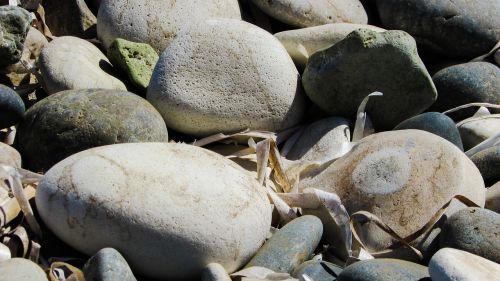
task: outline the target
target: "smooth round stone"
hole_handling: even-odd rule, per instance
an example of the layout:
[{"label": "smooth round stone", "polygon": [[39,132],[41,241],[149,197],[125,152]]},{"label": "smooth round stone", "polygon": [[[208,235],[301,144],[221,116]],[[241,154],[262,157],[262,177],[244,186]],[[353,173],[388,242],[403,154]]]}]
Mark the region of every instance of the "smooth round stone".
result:
[{"label": "smooth round stone", "polygon": [[500,214],[486,209],[478,208],[466,208],[454,214],[448,218],[443,227],[440,239],[440,243],[441,247],[448,247],[463,250],[488,259],[496,263],[500,263]]},{"label": "smooth round stone", "polygon": [[19,281],[46,281],[48,280],[44,271],[38,265],[31,261],[27,259],[19,258],[14,258],[1,262],[0,263],[0,281],[10,281],[14,280]]},{"label": "smooth round stone", "polygon": [[134,271],[145,276],[162,280],[198,280],[205,265],[214,262],[220,263],[228,272],[234,272],[249,260],[263,243],[269,230],[271,221],[271,207],[264,188],[252,177],[231,161],[213,152],[190,145],[159,143],[136,143],[132,144],[119,144],[94,148],[71,156],[56,165],[46,173],[37,190],[36,205],[42,219],[51,230],[66,243],[85,254],[92,255],[104,247],[112,247],[122,253]]},{"label": "smooth round stone", "polygon": [[11,5],[0,6],[0,67],[8,66],[17,62],[21,59],[24,43],[30,27],[31,19],[29,12],[22,8]]},{"label": "smooth round stone", "polygon": [[345,39],[325,50],[317,52],[311,56],[304,72],[302,81],[307,94],[315,104],[329,114],[351,118],[355,118],[359,105],[368,94],[378,91],[385,95],[381,98],[370,100],[367,107],[367,111],[376,129],[391,129],[404,120],[422,112],[430,106],[437,98],[437,93],[431,78],[418,55],[414,39],[405,32],[392,30],[380,33],[370,30],[360,29],[349,34]]},{"label": "smooth round stone", "polygon": [[436,253],[429,262],[429,272],[433,281],[463,281],[486,280],[494,280],[500,276],[500,265],[491,261],[464,251],[450,248],[443,248]]},{"label": "smooth round stone", "polygon": [[[500,104],[500,68],[488,62],[471,62],[462,64],[451,66],[441,70],[433,76],[433,80],[439,94],[437,101],[430,109],[441,112],[464,104],[481,102],[485,103]],[[461,120],[473,115],[478,108],[470,108],[451,114],[452,118],[456,120]]]},{"label": "smooth round stone", "polygon": [[486,195],[486,199],[485,208],[495,212],[500,213],[500,181],[488,188]]},{"label": "smooth round stone", "polygon": [[340,22],[363,24],[367,24],[368,18],[363,6],[359,0],[275,0],[271,1],[265,0],[252,0],[252,2],[270,16],[290,25],[301,27],[308,27]]},{"label": "smooth round stone", "polygon": [[86,280],[113,281],[119,280],[124,281],[137,281],[133,274],[127,262],[120,253],[116,250],[112,248],[105,248],[98,251],[95,255],[90,258],[84,266],[83,271]]},{"label": "smooth round stone", "polygon": [[284,226],[269,239],[245,267],[249,267],[256,266],[268,268],[276,272],[289,273],[305,261],[309,259],[318,245],[323,233],[323,226],[320,219],[315,216],[306,215],[293,220]]},{"label": "smooth round stone", "polygon": [[[424,226],[444,204],[457,194],[465,196],[480,206],[484,206],[486,191],[483,180],[478,170],[469,158],[453,144],[433,134],[419,130],[402,130],[377,133],[364,138],[347,154],[334,162],[315,176],[302,179],[298,189],[316,188],[335,193],[340,197],[349,214],[363,210],[374,214],[387,224],[402,237],[409,236]],[[370,252],[380,251],[394,243],[393,239],[373,223],[366,223],[358,228],[358,232]],[[423,241],[422,239],[435,239],[425,234],[412,243],[426,254],[434,244]],[[465,207],[455,199],[445,213],[449,215]],[[408,259],[416,257],[406,248],[400,248],[401,253],[400,258]]]},{"label": "smooth round stone", "polygon": [[65,90],[84,89],[91,89],[95,88],[106,89],[126,90],[125,86],[121,81],[109,74],[112,70],[112,66],[106,56],[96,47],[88,41],[75,37],[66,36],[57,38],[51,42],[42,51],[39,60],[40,71],[44,79],[45,86],[50,94]]},{"label": "smooth round stone", "polygon": [[279,41],[268,32],[244,21],[225,19],[211,19],[193,26],[177,36],[161,56],[156,66],[148,89],[147,98],[161,113],[168,126],[179,132],[196,136],[204,136],[222,132],[228,133],[247,129],[277,131],[293,126],[301,120],[305,107],[300,85],[300,76],[290,57]]},{"label": "smooth round stone", "polygon": [[202,274],[201,281],[231,281],[231,279],[224,268],[220,264],[216,263],[211,263],[207,265],[207,266],[202,272]]},{"label": "smooth round stone", "polygon": [[459,0],[450,1],[446,0],[376,0],[380,17],[384,27],[388,29],[401,29],[413,35],[424,48],[446,56],[454,57],[473,58],[488,53],[500,38],[500,18],[498,14],[500,7],[500,2],[496,0],[485,0],[481,1]]},{"label": "smooth round stone", "polygon": [[18,168],[21,168],[21,164],[22,162],[20,153],[17,150],[10,146],[2,142],[0,142],[0,156],[1,154],[0,160],[0,164],[4,164]]},{"label": "smooth round stone", "polygon": [[[302,264],[293,271],[292,276],[299,279],[301,281],[305,281],[303,275],[307,275],[311,280],[318,281],[335,281],[337,276],[340,274],[343,269],[340,267],[331,263],[323,261],[316,261],[310,260],[312,261],[307,261]],[[326,266],[330,271],[329,273],[325,268]],[[333,276],[330,272],[334,272]]]},{"label": "smooth round stone", "polygon": [[415,281],[419,280],[420,281],[429,280],[429,275],[427,267],[415,263],[394,259],[374,259],[370,260],[365,260],[357,262],[345,268],[337,278],[338,281]]},{"label": "smooth round stone", "polygon": [[494,146],[481,151],[473,155],[471,159],[478,168],[481,173],[486,184],[489,185],[496,182],[500,180],[500,145]]},{"label": "smooth round stone", "polygon": [[209,18],[224,18],[241,19],[240,9],[237,1],[231,0],[185,0],[181,1],[171,0],[162,0],[150,1],[146,3],[142,0],[103,0],[100,6],[97,18],[98,22],[97,29],[98,36],[107,49],[116,38],[121,38],[130,41],[149,44],[160,54],[178,34],[182,29],[194,22],[198,21],[202,21]]},{"label": "smooth round stone", "polygon": [[489,115],[469,118],[462,121],[457,124],[457,127],[460,133],[465,149],[468,150],[474,147],[489,138],[500,132],[500,114],[493,114]]},{"label": "smooth round stone", "polygon": [[385,32],[386,30],[375,26],[362,24],[344,23],[335,23],[331,24],[328,24],[306,28],[285,31],[275,34],[275,35],[285,47],[296,64],[301,67],[305,67],[310,56],[316,52],[323,49],[328,48],[344,39],[350,33],[360,28],[372,30],[376,32]]},{"label": "smooth round stone", "polygon": [[86,149],[98,146],[117,143],[136,142],[168,142],[168,134],[166,126],[160,114],[145,100],[132,93],[112,90],[91,89],[89,90],[75,90],[61,92],[50,96],[37,103],[26,112],[26,117],[18,127],[17,146],[26,166],[33,171],[45,171],[61,160],[73,154]]},{"label": "smooth round stone", "polygon": [[428,112],[413,117],[406,120],[402,122],[393,129],[396,130],[414,129],[423,130],[434,134],[439,136],[449,141],[455,145],[461,150],[463,150],[463,146],[459,131],[458,130],[455,123],[452,119],[445,115],[441,113],[437,112]]},{"label": "smooth round stone", "polygon": [[0,84],[0,129],[7,128],[17,124],[20,120],[21,121],[25,112],[25,106],[23,101],[19,95],[15,91],[8,87]]}]

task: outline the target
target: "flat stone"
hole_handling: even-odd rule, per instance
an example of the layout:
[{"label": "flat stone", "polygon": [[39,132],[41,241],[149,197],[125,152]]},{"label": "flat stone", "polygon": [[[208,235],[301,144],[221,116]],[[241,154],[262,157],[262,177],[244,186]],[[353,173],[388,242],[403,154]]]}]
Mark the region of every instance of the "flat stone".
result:
[{"label": "flat stone", "polygon": [[429,107],[437,99],[437,93],[431,78],[417,53],[415,41],[411,36],[402,31],[388,31],[380,33],[370,30],[360,29],[349,34],[345,39],[325,50],[319,51],[311,56],[303,75],[302,81],[307,94],[313,102],[326,112],[331,115],[355,118],[359,105],[368,94],[378,91],[383,93],[384,97],[370,100],[367,107],[367,111],[376,129],[390,129],[406,119],[420,113]]},{"label": "flat stone", "polygon": [[155,66],[159,58],[159,56],[153,48],[147,44],[143,43],[136,43],[117,38],[113,41],[108,50],[108,57],[112,63],[126,73],[133,85],[143,92],[145,93],[148,86]]},{"label": "flat stone", "polygon": [[230,277],[224,268],[220,264],[216,263],[211,263],[207,265],[207,266],[202,272],[202,274],[201,281],[231,281]]},{"label": "flat stone", "polygon": [[445,115],[441,113],[437,112],[428,112],[410,118],[402,122],[393,129],[395,130],[414,129],[423,130],[432,133],[441,137],[449,141],[455,145],[461,150],[463,150],[463,146],[459,131],[458,130],[455,123],[452,119]]},{"label": "flat stone", "polygon": [[160,143],[130,143],[97,147],[71,156],[60,162],[47,172],[37,189],[36,204],[40,216],[50,230],[70,246],[88,255],[93,255],[102,248],[113,247],[126,258],[133,271],[146,277],[162,280],[200,280],[202,270],[209,264],[215,262],[220,263],[230,274],[238,269],[250,259],[263,243],[270,228],[272,210],[265,190],[255,179],[231,161],[213,152],[192,145]]},{"label": "flat stone", "polygon": [[488,188],[486,195],[486,199],[485,208],[495,212],[500,213],[500,181]]},{"label": "flat stone", "polygon": [[19,281],[46,281],[48,280],[44,271],[38,265],[31,261],[27,259],[19,258],[13,258],[5,261],[0,262],[0,281],[10,281],[14,280]]},{"label": "flat stone", "polygon": [[0,156],[1,154],[0,160],[0,164],[4,164],[15,167],[20,168],[21,168],[21,164],[22,162],[20,153],[17,150],[10,146],[2,142],[0,142]]},{"label": "flat stone", "polygon": [[0,129],[7,128],[15,125],[20,122],[23,118],[25,111],[25,106],[23,101],[19,95],[15,91],[8,87],[0,84]]},{"label": "flat stone", "polygon": [[460,133],[464,146],[465,150],[469,150],[482,142],[500,132],[500,114],[492,114],[488,115],[468,118],[458,123],[457,127]]},{"label": "flat stone", "polygon": [[173,0],[151,1],[146,4],[143,0],[109,0],[102,1],[97,18],[98,19],[97,32],[99,38],[107,49],[116,38],[120,38],[135,42],[146,43],[152,46],[158,53],[162,53],[163,51],[184,27],[198,21],[202,21],[209,18],[224,18],[241,19],[240,9],[237,1],[231,0],[207,0],[203,1],[195,0],[187,0],[179,1]]},{"label": "flat stone", "polygon": [[15,6],[5,5],[7,6],[0,6],[0,67],[2,67],[16,63],[21,59],[24,43],[30,27],[31,19],[29,12],[22,8]]},{"label": "flat stone", "polygon": [[252,2],[270,16],[290,25],[300,27],[308,27],[341,22],[363,24],[367,24],[368,18],[363,6],[359,0],[276,0],[272,1],[264,0],[252,0]]},{"label": "flat stone", "polygon": [[483,150],[473,155],[471,159],[478,168],[482,175],[485,182],[488,186],[500,180],[500,145],[494,146]]},{"label": "flat stone", "polygon": [[113,281],[119,280],[126,281],[137,281],[133,274],[127,262],[121,254],[116,250],[112,248],[105,248],[100,250],[93,256],[87,261],[83,268],[83,272],[86,280]]},{"label": "flat stone", "polygon": [[388,29],[398,29],[406,31],[416,38],[417,42],[424,48],[445,56],[453,57],[472,58],[488,53],[500,39],[500,18],[498,14],[500,7],[500,2],[496,0],[473,1],[465,0],[377,0],[377,6],[383,26]]},{"label": "flat stone", "polygon": [[76,90],[61,92],[50,96],[37,103],[26,112],[26,117],[18,128],[17,136],[18,148],[23,157],[24,163],[31,171],[45,171],[58,162],[73,154],[86,149],[98,146],[117,143],[138,142],[168,142],[167,128],[160,114],[145,100],[132,93],[119,91],[98,89]]},{"label": "flat stone", "polygon": [[40,71],[44,79],[45,86],[50,94],[65,90],[102,88],[103,89],[127,90],[125,85],[119,80],[111,75],[113,68],[106,56],[96,47],[88,41],[76,37],[67,36],[57,38],[51,42],[42,51],[39,60]]},{"label": "flat stone", "polygon": [[467,252],[450,248],[443,248],[436,253],[429,262],[429,272],[433,281],[464,281],[487,280],[494,280],[500,276],[500,265],[491,261]]},{"label": "flat stone", "polygon": [[427,267],[415,263],[394,259],[373,259],[371,260],[365,260],[357,262],[345,268],[337,278],[338,281],[431,281],[429,275]]},{"label": "flat stone", "polygon": [[496,263],[500,262],[500,214],[486,209],[478,208],[468,208],[459,211],[448,218],[442,229],[440,240],[440,246],[463,250],[488,259]]},{"label": "flat stone", "polygon": [[276,272],[289,273],[305,261],[309,259],[318,245],[323,233],[323,226],[319,218],[314,216],[306,215],[293,220],[284,226],[269,239],[245,267],[249,267],[256,266],[268,268]]},{"label": "flat stone", "polygon": [[256,130],[279,131],[293,126],[300,122],[305,108],[305,100],[301,93],[300,76],[290,57],[280,42],[268,32],[244,21],[225,19],[211,19],[184,29],[162,54],[156,66],[148,89],[147,98],[160,112],[168,126],[179,132],[195,136],[205,136],[218,133],[229,133],[248,129]]},{"label": "flat stone", "polygon": [[[343,269],[340,267],[331,263],[324,261],[318,261],[310,260],[312,261],[307,261],[303,263],[293,271],[292,276],[299,279],[301,281],[305,281],[303,275],[307,275],[311,280],[318,281],[335,281],[337,276],[340,274]],[[328,268],[328,270],[324,268]]]},{"label": "flat stone", "polygon": [[54,36],[73,36],[81,38],[87,38],[91,39],[96,37],[96,32],[97,18],[91,11],[87,5],[85,0],[67,0],[62,2],[57,0],[44,0],[43,5],[46,13],[45,14],[46,23],[49,27]]}]

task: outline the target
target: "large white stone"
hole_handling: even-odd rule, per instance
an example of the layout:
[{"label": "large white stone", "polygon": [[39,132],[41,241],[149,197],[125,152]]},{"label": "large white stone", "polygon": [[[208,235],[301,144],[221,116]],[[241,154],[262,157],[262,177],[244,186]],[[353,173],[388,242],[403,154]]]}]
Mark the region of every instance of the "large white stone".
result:
[{"label": "large white stone", "polygon": [[12,280],[21,281],[46,281],[48,280],[42,268],[41,268],[35,263],[27,259],[19,258],[14,258],[1,262],[0,263],[0,281],[14,281]]},{"label": "large white stone", "polygon": [[180,1],[172,0],[103,0],[100,6],[97,18],[98,20],[97,29],[98,37],[104,44],[107,49],[116,38],[120,38],[135,42],[147,43],[153,47],[160,54],[176,36],[179,31],[184,27],[194,22],[214,17],[220,17],[237,19],[241,19],[240,11],[238,1],[232,0],[184,0]]},{"label": "large white stone", "polygon": [[264,188],[237,165],[221,156],[205,149],[183,144],[148,143],[107,145],[76,154],[60,162],[47,172],[37,191],[36,204],[41,217],[48,227],[65,242],[82,252],[91,256],[104,247],[113,247],[122,253],[134,271],[147,276],[164,280],[178,280],[199,278],[202,270],[209,263],[218,262],[229,272],[233,272],[250,259],[263,243],[271,224],[271,208]]},{"label": "large white stone", "polygon": [[147,99],[159,110],[169,127],[181,132],[197,136],[203,136],[221,132],[236,132],[247,128],[260,130],[277,131],[290,127],[300,122],[304,109],[304,103],[300,85],[300,76],[290,57],[279,41],[268,32],[244,21],[225,19],[211,19],[188,28],[173,41],[160,57],[152,76],[147,95]]}]

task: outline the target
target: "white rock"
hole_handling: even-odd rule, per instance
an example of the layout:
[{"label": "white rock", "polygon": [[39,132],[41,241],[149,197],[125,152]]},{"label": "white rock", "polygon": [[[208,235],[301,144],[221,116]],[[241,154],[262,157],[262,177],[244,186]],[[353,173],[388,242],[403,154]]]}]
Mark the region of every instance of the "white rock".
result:
[{"label": "white rock", "polygon": [[490,115],[469,118],[462,121],[457,124],[457,127],[460,133],[465,150],[469,150],[483,141],[491,137],[500,131],[500,114],[494,114]]},{"label": "white rock", "polygon": [[328,48],[342,40],[351,32],[361,28],[368,29],[378,32],[383,32],[387,30],[375,26],[369,25],[346,23],[334,23],[300,29],[284,31],[276,34],[275,35],[285,47],[296,64],[300,66],[305,66],[309,57],[316,52],[323,49]]},{"label": "white rock", "polygon": [[494,211],[498,213],[500,213],[500,181],[495,184],[487,189],[486,198],[485,208]]},{"label": "white rock", "polygon": [[194,22],[214,17],[220,17],[237,19],[241,19],[240,9],[237,1],[233,0],[185,0],[181,1],[171,0],[156,0],[152,1],[136,0],[103,0],[100,6],[97,19],[98,19],[97,31],[99,39],[103,42],[107,49],[116,38],[120,38],[135,42],[149,43],[160,54],[176,36],[179,31],[184,27]]},{"label": "white rock", "polygon": [[0,263],[0,281],[46,281],[48,280],[44,271],[38,265],[31,261],[27,259],[19,258],[14,258]]},{"label": "white rock", "polygon": [[275,18],[288,24],[300,27],[307,27],[331,23],[343,22],[352,23],[367,24],[368,18],[363,6],[359,0],[271,0],[253,0],[253,3],[262,9],[266,13]]},{"label": "white rock", "polygon": [[277,39],[267,32],[251,24],[239,20],[221,19],[212,19],[186,29],[169,46],[160,57],[155,69],[148,89],[147,98],[161,113],[168,126],[180,132],[197,136],[203,136],[221,132],[233,132],[243,130],[247,128],[260,130],[277,131],[293,126],[300,121],[304,110],[304,104],[300,84],[300,76],[287,52]]},{"label": "white rock", "polygon": [[107,58],[99,49],[89,42],[85,40],[75,37],[67,36],[57,38],[42,50],[39,62],[40,70],[49,93],[50,94],[65,90],[98,88],[107,89],[126,90],[125,85],[118,79],[105,72],[108,69],[112,68],[112,66]]},{"label": "white rock", "polygon": [[436,253],[431,259],[429,263],[429,272],[433,281],[466,281],[487,280],[496,281],[500,280],[500,265],[487,259],[481,257],[464,251],[450,248],[443,248]]},{"label": "white rock", "polygon": [[133,270],[146,276],[163,280],[178,280],[199,277],[203,268],[208,264],[214,262],[220,263],[229,272],[233,272],[248,261],[263,243],[270,227],[271,217],[271,208],[264,188],[237,165],[221,156],[208,150],[188,145],[157,143],[136,143],[98,147],[74,155],[62,161],[49,170],[37,189],[36,204],[41,217],[48,227],[64,241],[85,254],[92,255],[104,247],[113,247],[123,254]]}]

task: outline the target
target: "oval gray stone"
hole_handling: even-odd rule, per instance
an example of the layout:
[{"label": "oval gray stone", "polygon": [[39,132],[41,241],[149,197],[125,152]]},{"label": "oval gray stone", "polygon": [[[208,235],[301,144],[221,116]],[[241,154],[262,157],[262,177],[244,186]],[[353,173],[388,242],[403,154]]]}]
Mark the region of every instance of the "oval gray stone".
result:
[{"label": "oval gray stone", "polygon": [[136,281],[136,280],[127,262],[121,254],[116,250],[112,248],[105,248],[100,250],[86,262],[82,270],[87,281],[114,281],[118,280],[125,281]]},{"label": "oval gray stone", "polygon": [[431,281],[429,275],[427,267],[415,263],[394,259],[374,259],[370,260],[365,260],[357,262],[345,268],[337,278],[338,281],[425,281]]},{"label": "oval gray stone", "polygon": [[19,281],[46,281],[48,280],[46,275],[42,268],[35,263],[27,259],[19,258],[13,258],[5,261],[0,262],[0,281],[10,281],[14,280]]},{"label": "oval gray stone", "polygon": [[0,129],[7,128],[16,125],[23,118],[25,111],[25,106],[23,101],[19,95],[15,91],[8,87],[0,84]]},{"label": "oval gray stone", "polygon": [[486,184],[488,186],[500,180],[500,145],[494,146],[483,150],[473,155],[471,159],[478,168],[481,173]]},{"label": "oval gray stone", "polygon": [[293,271],[292,276],[299,279],[300,281],[304,281],[306,280],[303,275],[307,275],[311,280],[318,281],[335,281],[336,279],[343,269],[337,265],[324,261],[317,261],[311,260],[303,263]]}]

